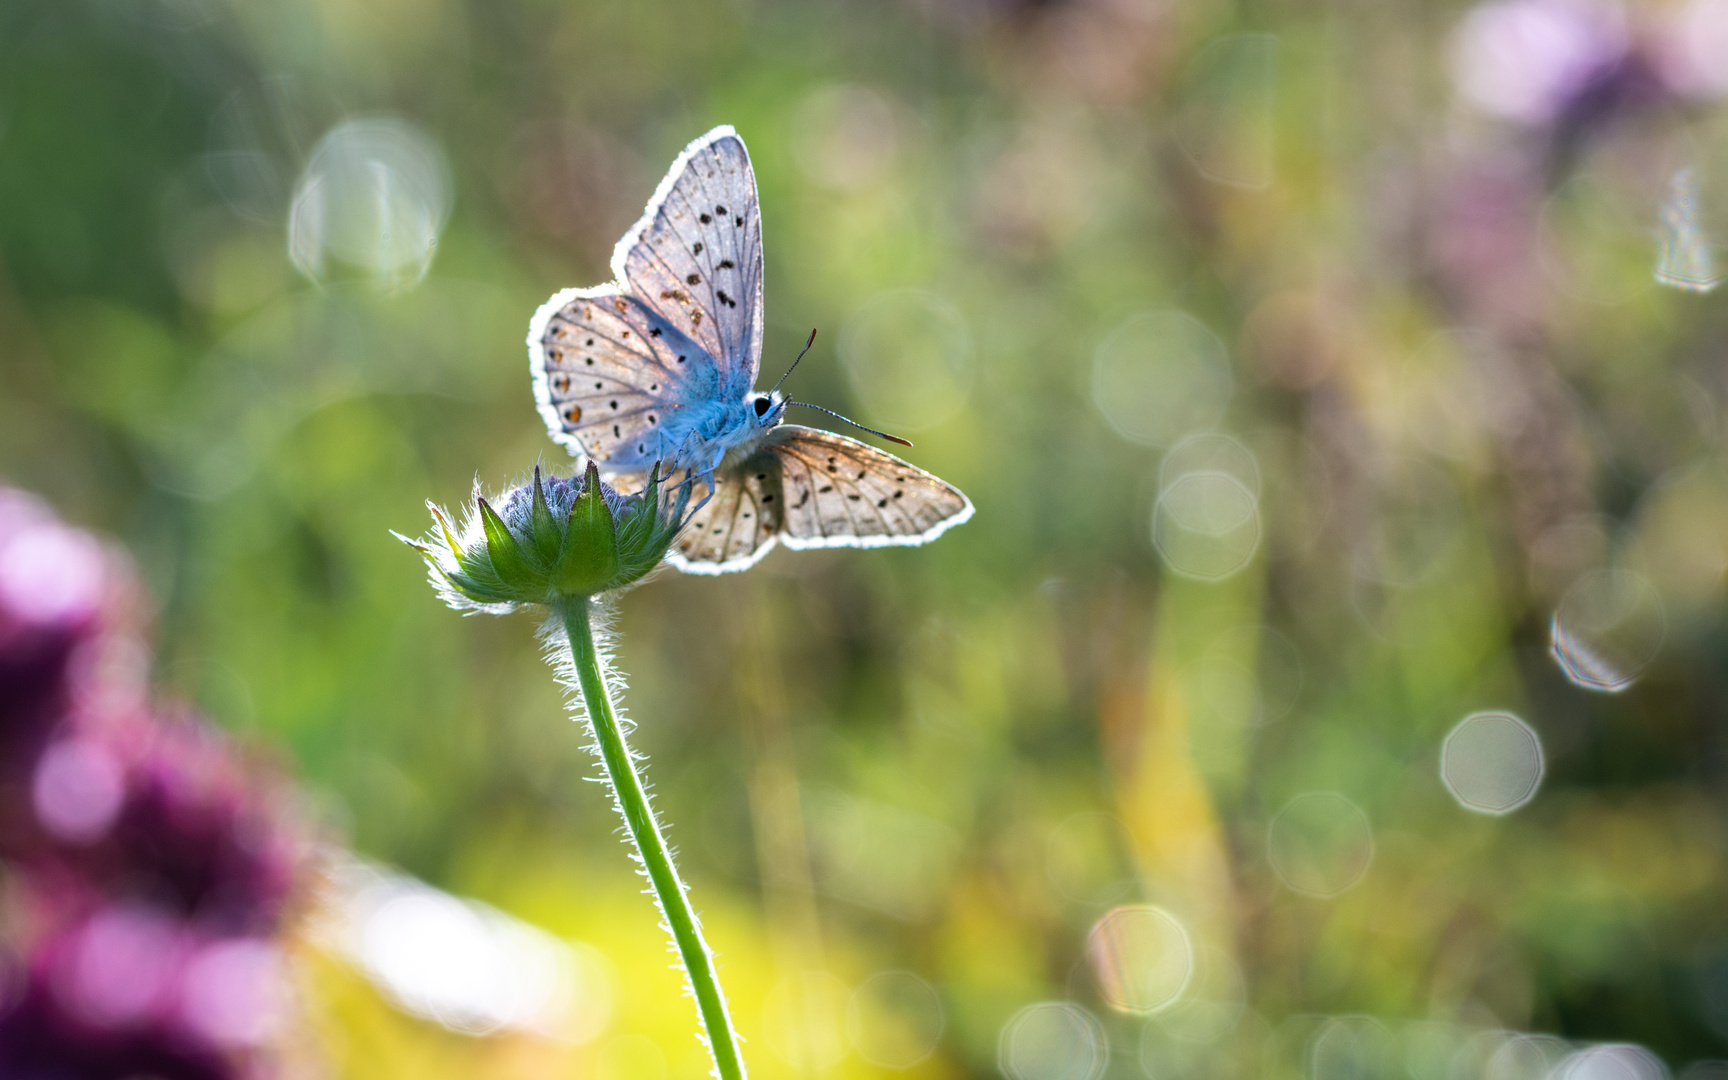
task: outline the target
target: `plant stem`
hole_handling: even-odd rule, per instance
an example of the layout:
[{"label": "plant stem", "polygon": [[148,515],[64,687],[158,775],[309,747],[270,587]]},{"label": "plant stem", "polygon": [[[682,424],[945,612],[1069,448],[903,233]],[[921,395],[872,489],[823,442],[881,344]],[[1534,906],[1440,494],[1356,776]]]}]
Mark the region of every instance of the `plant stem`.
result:
[{"label": "plant stem", "polygon": [[563,621],[594,737],[619,809],[623,815],[676,946],[696,1003],[720,1080],[745,1080],[738,1043],[716,975],[712,953],[702,937],[699,922],[675,867],[620,726],[602,673],[593,633],[590,599],[577,599],[560,606],[557,613]]}]

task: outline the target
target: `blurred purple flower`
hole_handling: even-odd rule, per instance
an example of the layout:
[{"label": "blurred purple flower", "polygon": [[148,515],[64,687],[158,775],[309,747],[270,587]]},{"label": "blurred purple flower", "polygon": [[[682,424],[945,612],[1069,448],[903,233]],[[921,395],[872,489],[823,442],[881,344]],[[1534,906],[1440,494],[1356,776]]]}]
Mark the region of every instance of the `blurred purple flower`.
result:
[{"label": "blurred purple flower", "polygon": [[1461,96],[1486,113],[1529,127],[1550,131],[1562,155],[1607,120],[1665,102],[1718,99],[1728,94],[1728,0],[1696,0],[1659,15],[1642,12],[1634,22],[1615,0],[1490,0],[1470,10],[1458,27],[1452,42],[1452,74]]},{"label": "blurred purple flower", "polygon": [[54,743],[37,764],[35,809],[44,828],[60,842],[37,856],[100,886],[108,895],[149,897],[176,915],[232,932],[266,931],[280,920],[290,902],[304,844],[298,829],[286,824],[285,796],[256,771],[243,768],[223,738],[192,717],[150,716],[103,736],[79,735]]},{"label": "blurred purple flower", "polygon": [[1492,0],[1469,11],[1457,30],[1453,43],[1452,72],[1459,91],[1471,103],[1491,114],[1533,127],[1557,121],[1598,84],[1608,81],[1630,56],[1631,44],[1624,13],[1614,4],[1597,0]]},{"label": "blurred purple flower", "polygon": [[60,525],[40,502],[22,493],[0,487],[0,785],[13,786],[16,765],[34,759],[54,726],[72,707],[69,673],[77,646],[93,637],[107,584],[107,561],[101,547],[90,536]]},{"label": "blurred purple flower", "polygon": [[261,1075],[264,1062],[253,1052],[275,1034],[282,1015],[280,959],[269,940],[245,937],[211,938],[172,914],[135,904],[109,904],[33,947],[25,967],[12,982],[13,997],[0,1016],[0,1078],[53,1077],[57,1080],[120,1080],[145,1074],[168,1080],[227,1080]]},{"label": "blurred purple flower", "polygon": [[85,533],[63,526],[35,499],[0,487],[0,855],[13,863],[24,928],[17,963],[0,966],[0,1078],[213,1080],[257,1076],[281,1018],[284,974],[276,939],[288,915],[307,848],[283,784],[241,758],[218,732],[193,717],[150,707],[141,674],[148,662],[135,630],[139,595],[124,559]]},{"label": "blurred purple flower", "polygon": [[1711,100],[1728,96],[1728,0],[1692,0],[1675,10],[1656,36],[1654,52],[1665,82],[1678,94],[1694,99]]}]

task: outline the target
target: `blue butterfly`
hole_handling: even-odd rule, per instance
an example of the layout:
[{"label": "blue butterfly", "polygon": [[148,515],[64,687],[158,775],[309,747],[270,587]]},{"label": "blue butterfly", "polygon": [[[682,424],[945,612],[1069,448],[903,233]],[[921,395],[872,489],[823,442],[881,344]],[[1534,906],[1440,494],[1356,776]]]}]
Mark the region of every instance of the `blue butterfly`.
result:
[{"label": "blue butterfly", "polygon": [[847,436],[785,423],[786,400],[777,390],[755,391],[763,336],[763,266],[760,212],[754,175],[744,144],[731,127],[722,125],[691,143],[672,165],[637,224],[617,243],[612,260],[614,283],[560,291],[532,319],[528,340],[537,403],[553,437],[627,487],[660,462],[663,474],[677,471],[707,481],[713,495],[695,514],[667,559],[686,572],[711,574],[747,569],[779,541],[792,548],[922,544],[971,517],[974,507],[960,490],[900,459]]}]

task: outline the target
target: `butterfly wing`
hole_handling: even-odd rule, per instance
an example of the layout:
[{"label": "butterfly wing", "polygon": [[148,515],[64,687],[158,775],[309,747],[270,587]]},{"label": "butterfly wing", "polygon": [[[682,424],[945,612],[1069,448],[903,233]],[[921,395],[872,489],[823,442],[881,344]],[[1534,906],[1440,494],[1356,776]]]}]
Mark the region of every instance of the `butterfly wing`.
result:
[{"label": "butterfly wing", "polygon": [[861,547],[923,544],[971,517],[975,508],[961,491],[932,474],[858,440],[823,430],[784,424],[772,431],[765,452],[777,461],[783,498],[778,501],[784,543],[794,549],[840,546]]},{"label": "butterfly wing", "polygon": [[777,464],[771,456],[758,455],[745,469],[728,472],[716,478],[716,491],[682,531],[666,559],[680,570],[697,574],[718,574],[746,569],[761,559],[773,546],[780,531],[784,501],[781,497]]},{"label": "butterfly wing", "polygon": [[542,306],[530,324],[528,340],[537,404],[554,438],[613,472],[644,472],[654,460],[673,456],[713,405],[741,400],[755,382],[762,335],[762,263],[760,221],[754,177],[743,143],[730,127],[717,128],[690,144],[671,167],[637,224],[618,242],[611,262],[617,282],[596,288],[564,290]]},{"label": "butterfly wing", "polygon": [[684,333],[717,362],[721,392],[727,400],[742,398],[756,382],[763,332],[762,235],[756,182],[745,145],[730,126],[720,126],[691,143],[674,163],[636,226],[621,240],[613,256],[614,274],[661,317]]},{"label": "butterfly wing", "polygon": [[744,569],[756,563],[779,540],[794,549],[843,546],[862,547],[922,544],[970,518],[974,507],[961,491],[931,474],[857,440],[825,431],[794,425],[775,427],[763,449],[743,464],[718,476],[716,493],[681,535],[668,560],[684,572],[714,574]]},{"label": "butterfly wing", "polygon": [[530,326],[529,341],[537,404],[553,437],[579,454],[585,453],[608,471],[644,471],[655,461],[670,456],[683,441],[682,414],[716,384],[713,360],[694,343],[634,297],[610,285],[592,289],[564,290],[542,306]]}]

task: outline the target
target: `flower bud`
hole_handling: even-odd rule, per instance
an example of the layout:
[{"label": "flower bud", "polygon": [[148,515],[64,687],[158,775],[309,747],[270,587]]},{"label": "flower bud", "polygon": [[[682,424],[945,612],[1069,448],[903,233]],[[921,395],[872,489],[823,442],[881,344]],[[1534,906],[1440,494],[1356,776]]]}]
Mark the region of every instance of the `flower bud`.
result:
[{"label": "flower bud", "polygon": [[620,589],[633,584],[659,564],[682,526],[690,491],[688,483],[663,491],[657,464],[642,492],[624,496],[600,481],[596,466],[591,461],[583,477],[545,477],[536,466],[532,484],[519,486],[500,499],[497,508],[476,492],[474,508],[460,531],[453,529],[442,508],[429,505],[437,527],[420,542],[396,534],[426,557],[434,586],[452,607],[504,612],[521,605],[548,605]]}]

